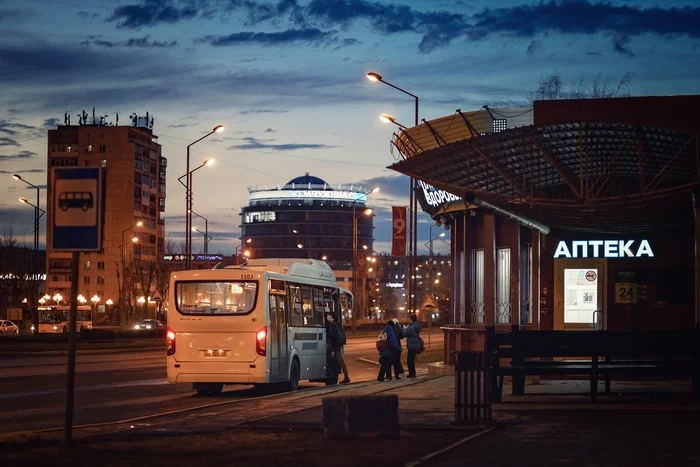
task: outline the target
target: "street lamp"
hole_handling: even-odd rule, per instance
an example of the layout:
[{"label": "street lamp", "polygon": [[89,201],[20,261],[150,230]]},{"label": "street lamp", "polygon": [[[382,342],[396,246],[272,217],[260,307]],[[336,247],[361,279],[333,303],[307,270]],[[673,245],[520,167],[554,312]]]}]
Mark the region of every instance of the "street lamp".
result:
[{"label": "street lamp", "polygon": [[[409,212],[408,226],[409,236],[409,270],[413,271],[415,267],[417,251],[417,198],[414,193],[416,188],[417,181],[414,177],[410,177],[409,196],[409,203],[410,207]],[[419,125],[419,97],[386,81],[381,75],[375,72],[370,72],[365,75],[371,82],[380,82],[414,98],[415,102],[415,111],[414,116],[415,126]],[[409,278],[409,309],[414,308],[413,298],[415,286],[415,278]]]},{"label": "street lamp", "polygon": [[206,257],[208,250],[208,244],[209,242],[213,237],[202,231],[196,227],[192,227],[192,231],[195,231],[200,233],[203,234],[204,238],[204,245],[203,250],[204,248],[205,262],[205,269],[207,266],[207,261]]},{"label": "street lamp", "polygon": [[[143,221],[139,221],[134,224],[128,227],[122,231],[121,238],[121,244],[120,248],[122,255],[122,271],[124,268],[125,259],[124,256],[124,251],[123,247],[129,243],[129,242],[125,242],[125,233],[129,230],[134,228],[144,226]],[[134,236],[131,241],[133,243],[138,242],[138,237]]]},{"label": "street lamp", "polygon": [[185,247],[186,253],[186,269],[190,269],[191,265],[191,233],[192,221],[191,217],[192,205],[192,174],[190,171],[190,147],[215,133],[223,131],[224,126],[219,124],[214,127],[211,132],[208,133],[187,146],[186,159],[186,172],[185,176],[187,177],[186,184],[186,227],[186,243]]},{"label": "street lamp", "polygon": [[91,321],[93,322],[93,327],[96,315],[96,309],[97,303],[99,303],[101,299],[96,293],[90,300],[91,300],[94,305],[93,314]]},{"label": "street lamp", "polygon": [[110,320],[112,319],[110,315],[111,315],[111,308],[113,304],[113,302],[111,299],[107,299],[106,302],[106,304],[108,308],[108,319]]},{"label": "street lamp", "polygon": [[[13,178],[22,182],[36,189],[36,205],[30,204],[26,198],[20,198],[20,201],[34,207],[34,239],[35,269],[35,281],[32,287],[32,303],[35,304],[36,300],[36,295],[39,285],[40,266],[39,249],[39,221],[45,212],[45,211],[40,208],[40,188],[37,186],[25,180],[18,174],[14,174]],[[35,324],[38,322],[38,310],[35,306],[33,316]],[[38,335],[38,324],[35,328],[34,333]]]},{"label": "street lamp", "polygon": [[[192,214],[204,220],[205,222],[205,229],[204,233],[205,237],[204,248],[203,253],[205,257],[204,264],[205,270],[207,267],[208,261],[207,257],[208,253],[208,246],[209,240],[208,242],[207,238],[211,239],[211,238],[208,234],[208,219],[204,217],[193,211]],[[195,231],[198,231],[195,227],[191,228]]]},{"label": "street lamp", "polygon": [[[353,222],[352,239],[352,292],[355,297],[354,304],[354,309],[351,317],[352,329],[354,333],[357,329],[357,315],[361,306],[362,294],[358,294],[357,279],[357,271],[358,237],[358,224],[357,220],[359,216],[356,213],[356,202],[361,198],[356,198],[352,203],[352,218]],[[369,192],[364,193],[365,197],[379,191],[379,187],[373,187]],[[359,215],[365,215],[369,216],[373,213],[373,209],[367,208]]]},{"label": "street lamp", "polygon": [[[239,258],[238,253],[239,249],[243,246],[244,243],[249,244],[253,241],[251,240],[253,239],[249,238],[243,242],[242,242],[235,248],[235,252],[236,264],[238,264],[238,260]],[[244,254],[246,253],[242,253],[246,256],[249,256],[249,254],[247,255]]]},{"label": "street lamp", "polygon": [[142,318],[144,314],[143,312],[143,308],[145,301],[146,303],[146,299],[144,296],[140,296],[137,300],[137,301],[141,306],[142,307],[141,312]]},{"label": "street lamp", "polygon": [[379,118],[382,122],[387,123],[392,123],[398,126],[403,129],[404,129],[408,128],[402,124],[398,122],[397,122],[395,118],[389,114],[380,114]]},{"label": "street lamp", "polygon": [[63,300],[63,296],[59,293],[56,293],[52,298],[57,304],[61,304],[59,303]]}]

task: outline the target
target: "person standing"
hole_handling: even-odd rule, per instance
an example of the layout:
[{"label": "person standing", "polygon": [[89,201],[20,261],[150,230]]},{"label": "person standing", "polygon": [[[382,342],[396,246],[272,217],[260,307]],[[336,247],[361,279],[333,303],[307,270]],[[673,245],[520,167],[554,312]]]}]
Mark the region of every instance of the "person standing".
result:
[{"label": "person standing", "polygon": [[394,361],[400,350],[399,344],[392,320],[388,321],[383,330],[387,337],[387,344],[385,348],[379,352],[380,368],[377,381],[382,382],[386,379],[391,380],[392,378],[392,368]]},{"label": "person standing", "polygon": [[397,355],[395,357],[393,364],[394,372],[397,379],[401,379],[401,377],[405,372],[401,362],[402,345],[400,341],[404,338],[403,334],[403,330],[397,318],[393,318],[392,321],[396,335],[399,346],[399,350]]},{"label": "person standing", "polygon": [[344,358],[343,345],[340,343],[338,326],[335,321],[335,317],[332,311],[326,311],[326,318],[327,344],[330,346],[332,354],[334,358],[344,375],[344,379],[339,384],[346,384],[350,383],[347,367]]},{"label": "person standing", "polygon": [[403,334],[406,338],[406,339],[408,374],[408,378],[416,378],[415,362],[417,354],[421,347],[421,344],[419,339],[419,335],[422,329],[422,325],[417,321],[417,317],[414,313],[409,316],[409,326],[403,330]]}]

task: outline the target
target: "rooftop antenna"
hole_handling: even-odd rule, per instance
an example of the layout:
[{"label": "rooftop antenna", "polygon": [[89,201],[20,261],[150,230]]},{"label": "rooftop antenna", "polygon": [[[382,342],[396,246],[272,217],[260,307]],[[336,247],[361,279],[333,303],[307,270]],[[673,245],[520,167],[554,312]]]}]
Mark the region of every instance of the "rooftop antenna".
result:
[{"label": "rooftop antenna", "polygon": [[78,114],[79,118],[79,125],[82,125],[83,124],[82,119],[82,114]]},{"label": "rooftop antenna", "polygon": [[119,118],[118,113],[116,113],[116,121],[115,125],[118,126]]},{"label": "rooftop antenna", "polygon": [[66,111],[64,114],[64,125],[68,125],[68,114]]},{"label": "rooftop antenna", "polygon": [[95,108],[94,106],[92,110],[93,121],[93,125],[97,123],[96,121]]},{"label": "rooftop antenna", "polygon": [[152,115],[150,122],[150,129],[153,129],[154,123],[154,118]]}]

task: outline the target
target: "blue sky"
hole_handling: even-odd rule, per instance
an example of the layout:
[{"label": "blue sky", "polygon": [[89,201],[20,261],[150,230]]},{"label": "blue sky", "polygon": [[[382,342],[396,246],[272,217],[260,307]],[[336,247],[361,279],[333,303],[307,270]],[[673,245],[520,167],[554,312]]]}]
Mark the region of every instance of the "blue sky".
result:
[{"label": "blue sky", "polygon": [[[94,0],[86,3],[75,0],[0,0],[0,85],[0,229],[11,229],[31,245],[33,210],[16,202],[19,196],[34,195],[10,176],[19,170],[32,184],[43,185],[46,180],[46,130],[61,122],[66,111],[74,124],[83,109],[127,124],[130,113],[155,115],[154,131],[168,160],[167,228],[174,238],[184,230],[184,191],[175,180],[185,172],[185,147],[219,123],[227,130],[192,147],[193,163],[212,156],[218,163],[195,173],[195,211],[209,219],[210,251],[233,252],[238,240],[240,207],[247,203],[248,186],[280,185],[307,171],[333,184],[379,185],[382,190],[374,199],[377,251],[390,250],[390,206],[408,204],[408,179],[385,168],[394,162],[389,143],[394,129],[380,122],[377,115],[388,112],[405,125],[413,123],[413,99],[387,86],[369,82],[364,75],[370,71],[420,97],[420,117],[428,119],[505,102],[528,105],[527,94],[535,88],[542,75],[559,71],[570,88],[583,75],[589,83],[598,72],[617,81],[627,72],[635,73],[630,88],[632,95],[694,94],[700,92],[700,7],[690,0],[568,1],[490,0],[453,1],[279,0]],[[430,218],[421,212],[419,242],[421,252],[429,236]]]}]

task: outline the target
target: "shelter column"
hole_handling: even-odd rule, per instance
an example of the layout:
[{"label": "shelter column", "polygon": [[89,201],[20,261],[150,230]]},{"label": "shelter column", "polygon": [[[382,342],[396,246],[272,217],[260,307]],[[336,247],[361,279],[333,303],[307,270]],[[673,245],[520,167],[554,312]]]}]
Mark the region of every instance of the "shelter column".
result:
[{"label": "shelter column", "polygon": [[514,221],[510,226],[511,227],[510,244],[510,291],[511,313],[510,321],[513,327],[520,327],[521,311],[520,307],[521,303],[520,296],[520,262],[521,258],[520,237],[520,224]]},{"label": "shelter column", "polygon": [[[695,328],[700,330],[700,205],[696,205],[694,209],[695,219]],[[694,196],[695,201],[698,196]]]},{"label": "shelter column", "polygon": [[532,242],[532,250],[531,293],[532,325],[533,330],[540,330],[540,255],[541,251],[540,240],[541,238],[539,230],[531,230]]},{"label": "shelter column", "polygon": [[484,325],[488,327],[495,326],[496,320],[496,309],[495,305],[496,295],[496,248],[495,225],[495,214],[488,213],[484,215],[483,229],[484,235]]}]

